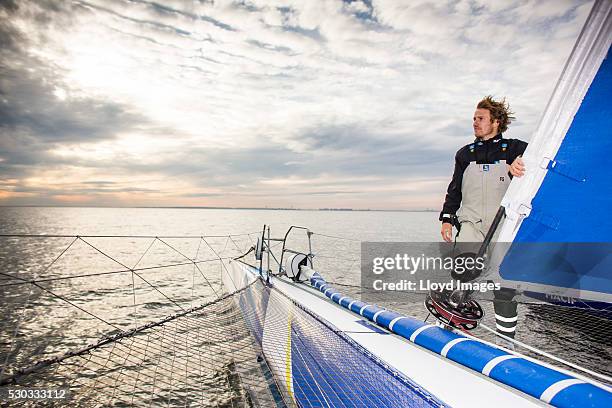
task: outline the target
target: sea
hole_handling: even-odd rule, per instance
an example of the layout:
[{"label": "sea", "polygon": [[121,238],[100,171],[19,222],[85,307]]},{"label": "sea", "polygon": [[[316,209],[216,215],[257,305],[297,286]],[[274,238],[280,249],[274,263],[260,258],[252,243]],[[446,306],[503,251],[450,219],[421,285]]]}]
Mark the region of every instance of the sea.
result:
[{"label": "sea", "polygon": [[[177,305],[187,308],[215,299],[224,291],[220,280],[224,269],[215,259],[240,253],[254,245],[264,225],[269,226],[271,238],[282,238],[291,226],[305,227],[312,233],[310,242],[316,269],[349,293],[359,296],[360,248],[361,242],[436,242],[440,240],[438,212],[321,210],[161,208],[0,207],[0,366],[5,374],[96,341],[111,332],[132,328],[176,312]],[[612,347],[609,340],[612,329],[609,321],[578,311],[561,310],[544,305],[527,303],[519,305],[520,314],[517,339],[603,374],[611,376]],[[399,311],[424,319],[429,318],[421,300],[408,299],[403,305],[395,303]],[[303,252],[308,248],[308,234],[302,228],[295,228],[287,241]],[[211,259],[210,265],[204,261],[197,270],[189,261]],[[140,267],[139,275],[115,272]],[[486,323],[495,328],[489,304]],[[495,342],[490,333],[481,331],[482,337]],[[177,265],[172,267],[158,268],[164,265]]]}]

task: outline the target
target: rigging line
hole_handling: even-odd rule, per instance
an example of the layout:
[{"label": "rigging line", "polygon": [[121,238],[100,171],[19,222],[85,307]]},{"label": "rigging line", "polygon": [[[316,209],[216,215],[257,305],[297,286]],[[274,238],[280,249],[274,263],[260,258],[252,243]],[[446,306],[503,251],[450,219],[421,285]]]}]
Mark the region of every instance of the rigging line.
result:
[{"label": "rigging line", "polygon": [[[117,342],[113,342],[110,349],[105,361],[104,360],[104,358],[100,358],[105,362],[104,363],[100,365],[102,366],[102,370],[107,371],[108,369],[108,365],[112,358],[114,353],[113,353],[117,344]],[[98,376],[96,376],[92,385],[92,390],[94,390],[98,388],[104,388],[95,386],[103,379]]]},{"label": "rigging line", "polygon": [[339,261],[354,262],[359,259],[357,258],[344,258],[333,256],[328,256],[317,253],[316,256],[316,258],[330,259],[334,259]]},{"label": "rigging line", "polygon": [[29,367],[18,370],[10,376],[0,378],[0,387],[14,382],[17,378],[49,366],[55,363],[60,363],[68,358],[82,355],[105,345],[113,343],[127,337],[131,337],[145,330],[159,326],[165,328],[164,324],[175,320],[186,315],[197,312],[207,307],[214,305],[248,289],[258,281],[254,281],[242,288],[214,300],[184,311],[166,317],[160,320],[148,323],[138,327],[125,331],[119,329],[120,332],[100,340],[97,343],[91,344],[81,349],[69,351],[59,356],[42,360]]},{"label": "rigging line", "polygon": [[134,274],[132,270],[131,276],[132,284],[133,304],[134,321],[134,325],[137,326],[138,324],[136,300],[135,283]]},{"label": "rigging line", "polygon": [[[179,304],[175,301],[169,297],[154,285],[153,285],[136,272],[120,262],[109,255],[105,253],[80,237],[79,239],[88,245],[101,254],[122,266],[127,269],[130,269],[133,273],[150,286],[163,296],[168,300],[184,311],[185,309]],[[162,242],[164,241],[159,240]]]},{"label": "rigging line", "polygon": [[228,237],[236,247],[238,251],[244,251],[243,249],[239,247],[230,234]]},{"label": "rigging line", "polygon": [[252,245],[255,245],[255,241],[253,239],[252,234],[248,234],[248,238],[251,242]]},{"label": "rigging line", "polygon": [[[131,399],[130,403],[133,407],[134,405],[134,399],[136,392],[138,381],[143,370],[137,370],[136,375],[136,379],[135,379],[131,394]],[[146,365],[149,348],[149,344],[150,342],[147,338],[147,340],[145,344],[143,355],[144,353],[143,361]]]},{"label": "rigging line", "polygon": [[218,253],[222,254],[224,253],[226,249],[229,242],[229,238],[230,237],[226,238],[225,243],[223,250],[222,250]]},{"label": "rigging line", "polygon": [[[325,403],[328,408],[331,407],[330,402],[326,396],[326,394],[321,387],[317,380],[317,376],[311,371],[309,364],[307,364],[306,360],[301,351],[301,347],[295,347],[295,349],[299,355],[298,357],[302,360],[304,366],[308,372],[319,392],[319,395],[323,398],[323,402]],[[290,330],[294,330],[291,328],[290,326]],[[293,394],[293,391],[290,392]]]},{"label": "rigging line", "polygon": [[[192,273],[192,287],[191,294],[190,307],[193,307],[193,303],[195,287],[195,275],[196,269],[195,265],[194,265]],[[198,257],[201,246],[202,241],[198,239],[198,246],[194,259],[197,259]]]},{"label": "rigging line", "polygon": [[[280,263],[272,251],[269,252],[269,253],[275,261],[279,267],[279,268],[283,268],[282,267]],[[274,247],[272,246],[269,248],[271,249]]]},{"label": "rigging line", "polygon": [[484,324],[481,323],[479,326],[492,333],[512,343],[514,343],[531,351],[535,353],[546,357],[565,365],[589,374],[600,379],[605,381],[609,384],[612,384],[612,377],[602,374],[593,371],[576,364],[555,356],[544,351],[540,350],[535,347],[529,345],[522,342],[499,333],[494,329],[490,328]]},{"label": "rigging line", "polygon": [[135,270],[138,265],[146,255],[154,244],[158,239],[156,236],[149,245],[145,251],[134,265],[134,266],[130,269]]},{"label": "rigging line", "polygon": [[[118,376],[124,376],[129,380],[137,381],[137,377],[125,373],[122,367],[117,365],[117,360],[122,358],[126,359],[125,363],[137,363],[129,358],[130,355],[124,355],[119,353],[126,353],[122,348],[118,352],[113,348],[108,351],[110,360],[104,364],[91,358],[94,354],[90,353],[90,359],[81,367],[86,367],[93,371],[89,366],[94,365],[97,367],[96,377],[93,382],[88,384],[84,383],[77,377],[78,373],[74,370],[75,377],[71,380],[81,382],[77,392],[81,395],[87,395],[93,392],[107,392],[106,389],[115,387],[107,380],[112,380],[112,374],[118,370]],[[120,396],[113,395],[111,398],[116,403]],[[61,367],[66,367],[65,363],[59,362],[57,365]],[[141,391],[146,391],[143,387],[137,387]],[[77,357],[85,360],[84,356],[77,356]],[[109,362],[113,364],[108,368]]]},{"label": "rigging line", "polygon": [[[70,301],[63,297],[44,287],[35,282],[28,282],[42,290],[63,301],[78,309],[99,320],[106,324],[111,326],[114,328],[123,332],[121,328],[113,324],[108,322],[100,317],[86,310]],[[6,275],[2,272],[0,272],[1,275]],[[19,277],[15,279],[20,279]]]},{"label": "rigging line", "polygon": [[[174,389],[174,375],[176,359],[176,349],[173,349],[171,355],[172,353],[172,360],[170,364],[170,380],[169,378],[170,384],[170,389]],[[171,338],[171,342],[176,345],[177,343],[177,330],[173,330],[173,337]],[[173,392],[172,391],[168,393],[167,402],[167,406],[170,406],[170,402],[172,401],[172,396]]]},{"label": "rigging line", "polygon": [[132,282],[133,298],[134,316],[135,326],[139,325],[138,324],[137,312],[136,305],[136,295],[135,288],[134,271],[135,269],[142,260],[147,254],[157,240],[159,238],[154,238],[151,242],[147,248],[138,260],[133,266],[130,271],[131,273]]},{"label": "rigging line", "polygon": [[231,274],[225,265],[225,264],[222,259],[219,255],[209,243],[204,238],[202,235],[201,239],[211,250],[218,258],[221,262],[222,269],[224,269],[227,275],[230,279],[234,288],[237,289],[238,287],[235,282]]},{"label": "rigging line", "polygon": [[[132,379],[131,375],[130,374],[125,372],[126,363],[129,362],[127,361],[133,362],[129,360],[131,353],[125,353],[121,367],[118,371],[117,375],[115,378],[115,383],[113,388],[113,392],[111,397],[113,401],[114,401],[120,397],[115,397],[117,390],[119,386],[119,381],[122,375],[130,379]],[[121,345],[123,345],[122,341],[115,344]],[[126,345],[129,351],[132,348]]]},{"label": "rigging line", "polygon": [[348,275],[351,269],[355,263],[359,260],[355,259],[354,259],[351,264],[347,267],[344,273],[345,273],[345,276]]},{"label": "rigging line", "polygon": [[317,235],[329,238],[342,240],[358,242],[361,242],[361,240],[354,239],[336,236],[318,233],[312,232],[313,235]]},{"label": "rigging line", "polygon": [[232,259],[237,260],[239,260],[243,258],[250,253],[256,250],[254,246],[251,246],[248,251],[245,252],[245,253],[234,258]]},{"label": "rigging line", "polygon": [[[86,238],[153,238],[176,239],[199,239],[202,235],[183,235],[171,236],[149,235],[72,235],[50,234],[0,234],[0,238],[9,238],[13,237],[18,238],[79,238],[77,237]],[[229,235],[207,235],[206,238],[224,238]],[[260,232],[250,232],[252,233],[231,234],[234,236],[247,236],[251,234],[257,234]]]},{"label": "rigging line", "polygon": [[127,266],[116,259],[107,254],[93,245],[87,241],[82,238],[84,237],[79,236],[78,238],[93,249],[109,259],[127,269],[132,269]]},{"label": "rigging line", "polygon": [[[159,354],[156,359],[157,361],[155,364],[155,368],[153,373],[152,388],[154,391],[156,388],[156,382],[158,374],[158,369],[159,369],[163,353],[159,353]],[[153,403],[153,399],[156,392],[152,392],[150,397],[148,406],[151,407]],[[160,338],[163,338],[165,334],[167,327],[162,325],[161,330],[162,334],[159,334]]]},{"label": "rigging line", "polygon": [[[154,270],[182,266],[192,265],[194,262],[184,262],[179,263],[147,267],[131,269],[125,269],[121,270],[88,274],[74,275],[35,280],[30,280],[19,278],[9,274],[4,273],[3,275],[8,276],[13,280],[20,280],[22,281],[0,284],[0,288],[7,286],[20,285],[31,283],[38,283],[49,282],[80,278],[86,277],[99,276],[132,272],[132,271],[136,272]],[[215,258],[211,259],[208,259],[195,262],[198,264],[218,261],[220,258]],[[223,257],[222,260],[233,259],[230,257]],[[8,278],[4,280],[9,280]]]},{"label": "rigging line", "polygon": [[[218,297],[218,294],[212,286],[211,284],[204,274],[200,269],[195,262],[195,260],[188,257],[178,250],[163,240],[158,238],[160,242],[161,242],[182,256],[187,259],[191,261],[201,274],[205,280],[206,282],[213,291],[214,295]],[[221,258],[215,253],[219,259]]]},{"label": "rigging line", "polygon": [[343,283],[336,282],[332,281],[327,282],[331,285],[336,286],[340,286],[358,288],[368,288],[361,285],[355,285]]},{"label": "rigging line", "polygon": [[[8,364],[14,340],[17,336],[19,329],[24,318],[27,312],[27,307],[29,303],[31,296],[33,292],[33,288],[31,286],[24,305],[23,313],[20,315],[14,330],[13,331],[11,339],[11,346],[7,355],[4,363],[0,372],[0,378],[5,371]],[[74,238],[67,247],[62,250],[60,254],[41,271],[35,274],[35,277],[39,275],[47,272],[55,263],[60,258],[68,251],[77,240],[79,238]]]}]

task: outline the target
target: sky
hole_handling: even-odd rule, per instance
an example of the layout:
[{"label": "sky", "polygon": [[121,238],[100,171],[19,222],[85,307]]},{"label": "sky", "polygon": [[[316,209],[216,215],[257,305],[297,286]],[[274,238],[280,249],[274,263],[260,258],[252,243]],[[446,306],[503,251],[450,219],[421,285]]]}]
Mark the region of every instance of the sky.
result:
[{"label": "sky", "polygon": [[0,1],[0,205],[139,206],[204,206],[384,209],[391,210],[440,209],[452,172],[455,151],[473,140],[471,120],[477,102],[484,96],[506,97],[517,117],[504,137],[530,140],[593,2],[566,0],[444,0],[198,1],[145,0],[31,1]]}]

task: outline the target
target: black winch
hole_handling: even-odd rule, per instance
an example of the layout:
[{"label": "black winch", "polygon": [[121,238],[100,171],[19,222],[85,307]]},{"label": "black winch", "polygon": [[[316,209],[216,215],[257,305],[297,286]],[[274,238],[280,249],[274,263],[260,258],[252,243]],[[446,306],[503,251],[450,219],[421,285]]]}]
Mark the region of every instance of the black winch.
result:
[{"label": "black winch", "polygon": [[479,303],[469,297],[470,293],[467,291],[453,290],[455,291],[445,290],[438,291],[430,291],[425,300],[425,305],[429,312],[438,320],[444,324],[452,327],[467,331],[476,328],[479,322],[484,317],[484,313]]}]

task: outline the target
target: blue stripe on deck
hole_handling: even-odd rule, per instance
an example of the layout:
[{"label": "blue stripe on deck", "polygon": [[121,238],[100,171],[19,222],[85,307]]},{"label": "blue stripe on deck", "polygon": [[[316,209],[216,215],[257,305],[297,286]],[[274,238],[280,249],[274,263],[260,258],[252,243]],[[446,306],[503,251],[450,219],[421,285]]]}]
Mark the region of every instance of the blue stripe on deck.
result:
[{"label": "blue stripe on deck", "polygon": [[493,359],[500,356],[509,354],[503,351],[486,345],[477,341],[464,341],[453,346],[447,354],[447,358],[481,373],[487,363]]},{"label": "blue stripe on deck", "polygon": [[499,381],[503,380],[504,383],[531,395],[539,397],[549,387],[559,381],[574,378],[567,375],[522,358],[504,360],[497,365],[490,372],[490,377]]},{"label": "blue stripe on deck", "polygon": [[589,384],[575,384],[559,392],[551,401],[551,405],[569,408],[585,408],[608,407],[612,406],[610,399],[610,393],[602,389]]},{"label": "blue stripe on deck", "polygon": [[438,327],[433,327],[427,330],[427,334],[423,333],[416,337],[414,341],[415,343],[428,349],[435,352],[439,355],[446,344],[455,339],[463,337],[455,333],[445,329]]},{"label": "blue stripe on deck", "polygon": [[379,315],[377,319],[377,323],[386,328],[389,328],[390,323],[396,318],[401,316],[401,315],[395,312],[389,311],[385,311]]}]

